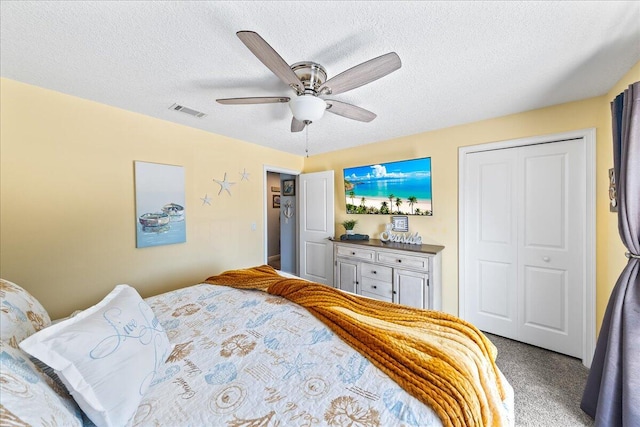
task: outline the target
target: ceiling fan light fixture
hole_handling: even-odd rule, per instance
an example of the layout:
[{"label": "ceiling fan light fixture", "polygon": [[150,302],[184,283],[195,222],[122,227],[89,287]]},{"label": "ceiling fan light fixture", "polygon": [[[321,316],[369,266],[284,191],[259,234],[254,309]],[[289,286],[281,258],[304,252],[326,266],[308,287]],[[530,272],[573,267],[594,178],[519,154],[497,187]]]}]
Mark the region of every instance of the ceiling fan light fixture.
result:
[{"label": "ceiling fan light fixture", "polygon": [[302,122],[312,122],[318,120],[322,117],[327,106],[326,102],[322,99],[312,95],[301,95],[291,99],[289,102],[289,106],[295,118]]}]

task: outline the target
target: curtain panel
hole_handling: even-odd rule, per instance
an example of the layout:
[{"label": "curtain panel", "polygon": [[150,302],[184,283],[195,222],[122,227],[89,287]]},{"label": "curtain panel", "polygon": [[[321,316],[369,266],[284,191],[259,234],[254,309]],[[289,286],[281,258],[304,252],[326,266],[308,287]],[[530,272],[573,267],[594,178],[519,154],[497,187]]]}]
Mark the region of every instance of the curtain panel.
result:
[{"label": "curtain panel", "polygon": [[628,263],[617,280],[609,300],[598,339],[594,356],[580,407],[595,420],[595,426],[640,426],[640,82],[635,82],[612,102],[614,173],[618,198],[618,225],[620,237],[627,250]]}]

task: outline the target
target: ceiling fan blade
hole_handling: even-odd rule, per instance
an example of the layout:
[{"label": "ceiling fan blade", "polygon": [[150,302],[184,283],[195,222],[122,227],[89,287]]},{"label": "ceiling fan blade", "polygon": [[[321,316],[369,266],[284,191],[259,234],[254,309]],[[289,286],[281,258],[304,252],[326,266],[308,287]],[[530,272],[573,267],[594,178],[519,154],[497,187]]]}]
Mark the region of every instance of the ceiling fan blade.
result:
[{"label": "ceiling fan blade", "polygon": [[291,127],[291,132],[298,132],[303,131],[306,125],[304,122],[298,120],[294,117],[292,118]]},{"label": "ceiling fan blade", "polygon": [[246,97],[244,98],[236,98],[216,99],[217,102],[223,104],[231,105],[254,104],[280,103],[289,102],[290,98],[288,97]]},{"label": "ceiling fan blade", "polygon": [[247,47],[259,60],[285,83],[290,86],[299,93],[304,93],[304,86],[298,77],[284,59],[259,35],[255,32],[251,31],[239,31],[236,34]]},{"label": "ceiling fan blade", "polygon": [[353,67],[327,80],[319,89],[319,93],[333,94],[333,95],[343,93],[374,81],[387,75],[401,67],[401,61],[398,55],[394,51],[370,60]]},{"label": "ceiling fan blade", "polygon": [[325,100],[328,106],[326,111],[351,119],[360,121],[365,122],[370,122],[378,116],[372,112],[357,106],[339,101],[333,100]]}]

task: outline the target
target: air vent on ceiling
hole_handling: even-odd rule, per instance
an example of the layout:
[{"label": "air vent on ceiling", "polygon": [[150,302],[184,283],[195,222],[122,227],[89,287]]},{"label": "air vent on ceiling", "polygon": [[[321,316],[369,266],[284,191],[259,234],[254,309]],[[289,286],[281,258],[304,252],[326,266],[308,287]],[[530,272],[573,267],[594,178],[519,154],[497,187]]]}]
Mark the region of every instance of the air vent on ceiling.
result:
[{"label": "air vent on ceiling", "polygon": [[202,112],[193,109],[177,104],[173,104],[170,108],[170,109],[188,114],[197,118],[201,118],[206,116],[206,114]]}]

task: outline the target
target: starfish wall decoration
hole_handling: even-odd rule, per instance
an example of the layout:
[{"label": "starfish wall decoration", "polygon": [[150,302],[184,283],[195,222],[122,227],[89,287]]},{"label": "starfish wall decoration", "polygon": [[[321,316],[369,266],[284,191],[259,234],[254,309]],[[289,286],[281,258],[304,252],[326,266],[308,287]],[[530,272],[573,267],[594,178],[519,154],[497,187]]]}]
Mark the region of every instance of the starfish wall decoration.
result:
[{"label": "starfish wall decoration", "polygon": [[244,180],[250,181],[249,180],[249,175],[250,175],[247,171],[246,173],[246,168],[244,168],[242,173],[241,171],[240,173],[241,177],[241,181]]},{"label": "starfish wall decoration", "polygon": [[210,198],[209,199],[208,194],[204,194],[206,195],[202,198],[200,198],[203,202],[203,207],[205,204],[210,205],[211,205]]},{"label": "starfish wall decoration", "polygon": [[219,189],[218,195],[220,195],[223,190],[227,191],[227,192],[231,197],[230,186],[235,184],[235,182],[228,182],[227,179],[227,173],[225,172],[223,180],[221,181],[214,179],[213,180],[221,186],[220,191]]}]

